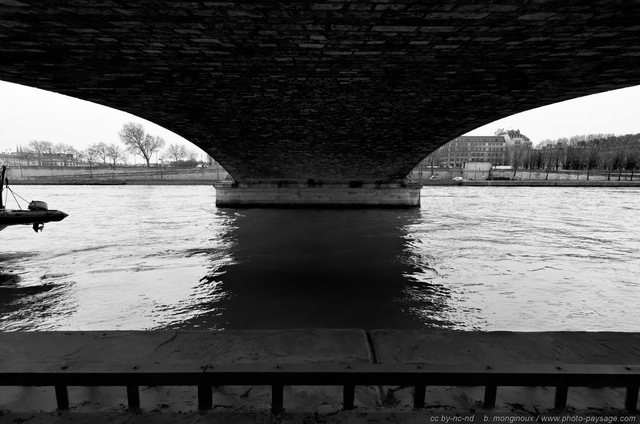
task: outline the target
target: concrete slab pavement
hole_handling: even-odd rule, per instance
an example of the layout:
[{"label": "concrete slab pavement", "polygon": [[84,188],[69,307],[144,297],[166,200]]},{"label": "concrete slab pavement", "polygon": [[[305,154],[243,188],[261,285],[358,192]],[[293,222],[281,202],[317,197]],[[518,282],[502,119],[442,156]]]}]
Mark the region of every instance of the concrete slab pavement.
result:
[{"label": "concrete slab pavement", "polygon": [[[322,364],[417,363],[440,364],[640,364],[640,333],[603,333],[569,332],[534,333],[376,330],[371,331],[351,330],[301,330],[192,332],[64,332],[0,333],[0,371],[14,370],[29,364],[36,370],[56,369],[65,365],[78,369],[123,364]],[[70,412],[56,413],[55,392],[51,387],[0,387],[0,422],[84,422],[183,422],[187,423],[213,419],[217,421],[242,422],[421,422],[436,416],[485,416],[489,414],[536,416],[563,413],[576,415],[629,416],[624,409],[624,389],[603,387],[591,388],[570,388],[567,410],[553,411],[554,388],[536,387],[499,387],[496,407],[488,411],[482,408],[484,387],[427,387],[426,406],[423,410],[413,410],[413,387],[356,387],[355,411],[342,411],[342,387],[293,386],[284,388],[284,415],[275,417],[270,414],[271,387],[226,386],[213,388],[213,410],[203,414],[197,411],[197,389],[193,387],[140,387],[141,414],[128,413],[125,387],[69,387]]]}]

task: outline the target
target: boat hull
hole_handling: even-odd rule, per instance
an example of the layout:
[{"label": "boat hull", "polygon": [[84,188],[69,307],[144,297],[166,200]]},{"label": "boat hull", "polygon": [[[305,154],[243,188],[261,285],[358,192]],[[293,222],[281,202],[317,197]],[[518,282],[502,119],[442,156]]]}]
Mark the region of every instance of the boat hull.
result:
[{"label": "boat hull", "polygon": [[69,215],[65,213],[57,210],[44,210],[40,211],[38,210],[34,211],[30,210],[0,210],[0,227],[5,227],[11,225],[17,225],[44,224],[44,223],[61,221]]}]

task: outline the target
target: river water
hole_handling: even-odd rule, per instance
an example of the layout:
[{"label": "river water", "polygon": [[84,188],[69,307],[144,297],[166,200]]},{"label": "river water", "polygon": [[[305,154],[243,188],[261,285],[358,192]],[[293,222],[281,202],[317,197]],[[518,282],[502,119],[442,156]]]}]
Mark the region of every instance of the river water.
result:
[{"label": "river water", "polygon": [[640,188],[480,187],[427,187],[422,190],[422,207],[410,210],[216,209],[214,188],[207,186],[123,186],[16,186],[17,193],[28,200],[43,200],[70,215],[63,222],[46,224],[43,232],[35,234],[29,226],[10,227],[0,232],[0,330],[249,329],[314,328],[516,330],[521,331],[571,330],[640,331]]}]

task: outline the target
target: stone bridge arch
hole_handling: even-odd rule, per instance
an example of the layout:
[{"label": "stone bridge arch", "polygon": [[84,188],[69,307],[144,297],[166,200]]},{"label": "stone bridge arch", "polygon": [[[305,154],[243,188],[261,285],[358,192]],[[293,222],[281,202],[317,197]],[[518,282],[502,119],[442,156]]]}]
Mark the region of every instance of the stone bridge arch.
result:
[{"label": "stone bridge arch", "polygon": [[229,1],[166,1],[156,2],[104,0],[98,2],[61,0],[52,4],[31,5],[19,0],[0,1],[0,79],[56,92],[126,111],[156,123],[184,137],[212,155],[231,173],[237,183],[218,187],[218,204],[335,204],[414,205],[419,201],[417,187],[407,186],[401,180],[425,156],[450,139],[489,122],[525,110],[584,95],[640,84],[640,1],[619,0],[585,3],[562,0],[501,0],[495,1],[443,0],[432,2],[409,0],[333,0],[272,2],[267,0]]}]

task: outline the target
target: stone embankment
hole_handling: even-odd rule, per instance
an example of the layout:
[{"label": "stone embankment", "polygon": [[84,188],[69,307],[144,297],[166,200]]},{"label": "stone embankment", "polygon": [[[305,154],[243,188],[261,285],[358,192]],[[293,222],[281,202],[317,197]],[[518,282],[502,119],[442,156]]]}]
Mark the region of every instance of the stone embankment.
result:
[{"label": "stone embankment", "polygon": [[228,177],[228,173],[220,167],[201,168],[137,167],[126,167],[113,169],[105,168],[70,167],[10,167],[7,176],[11,184],[30,185],[107,185],[130,184],[205,184],[210,185],[215,181],[221,181]]},{"label": "stone embankment", "polygon": [[[313,330],[298,330],[193,332],[189,331],[28,332],[0,333],[0,373],[111,370],[156,368],[160,370],[175,367],[220,367],[226,364],[261,364],[274,368],[295,364],[359,366],[365,364],[423,364],[499,366],[545,364],[554,368],[569,364],[601,364],[634,367],[640,366],[640,333],[582,332],[490,332],[363,330]],[[413,387],[388,387],[374,386],[356,387],[354,411],[342,411],[342,387],[284,386],[284,413],[275,420],[281,422],[327,422],[344,423],[373,421],[427,423],[435,416],[472,416],[480,414],[538,417],[568,414],[575,416],[602,415],[628,418],[630,413],[624,410],[625,389],[604,387],[569,388],[567,408],[559,411],[553,410],[555,387],[498,387],[496,407],[483,409],[484,387],[427,387],[425,408],[413,409]],[[271,387],[219,386],[213,389],[213,410],[199,413],[197,387],[140,387],[140,413],[127,412],[127,398],[125,387],[69,387],[70,412],[56,413],[56,395],[51,387],[0,387],[0,422],[51,422],[115,421],[124,423],[143,422],[196,422],[206,418],[234,422],[270,422]]]},{"label": "stone embankment", "polygon": [[[562,170],[549,172],[539,171],[520,170],[515,173],[511,171],[476,172],[459,168],[436,168],[432,171],[428,168],[417,168],[408,175],[412,182],[425,185],[460,185],[460,181],[453,181],[454,178],[463,178],[463,185],[490,185],[513,186],[569,186],[573,187],[606,186],[640,186],[640,177],[637,172],[612,173],[597,171],[591,171],[588,176],[586,171],[580,171]],[[503,181],[495,178],[505,178]],[[491,181],[486,179],[492,177]]]},{"label": "stone embankment", "polygon": [[[13,167],[8,169],[8,178],[11,184],[27,185],[119,185],[123,184],[168,185],[210,185],[228,178],[228,173],[220,167],[202,168],[134,167],[118,168],[114,171],[108,168],[68,167]],[[454,181],[453,177],[462,177],[463,173],[461,169],[439,169],[433,172],[425,170],[419,172],[413,171],[409,176],[412,182],[426,186],[439,185],[492,186],[549,186],[572,187],[640,187],[640,176],[623,175],[619,181],[617,175],[594,174],[587,180],[586,173],[575,173],[571,171],[563,171],[549,174],[538,172],[518,171],[517,180],[491,180],[467,178],[462,181]],[[433,175],[435,179],[429,179]]]},{"label": "stone embankment", "polygon": [[640,187],[640,180],[634,181],[627,181],[585,180],[581,181],[569,180],[517,180],[513,181],[503,180],[482,180],[478,181],[468,180],[459,181],[447,180],[433,180],[429,181],[424,181],[420,183],[423,187],[434,186],[470,186],[513,187]]}]

